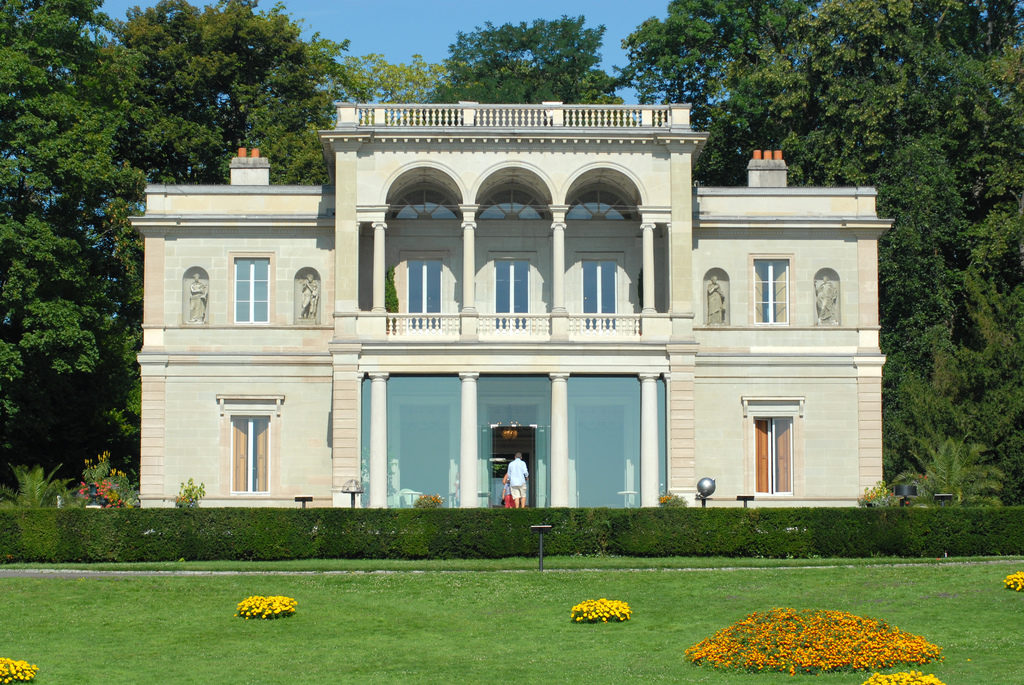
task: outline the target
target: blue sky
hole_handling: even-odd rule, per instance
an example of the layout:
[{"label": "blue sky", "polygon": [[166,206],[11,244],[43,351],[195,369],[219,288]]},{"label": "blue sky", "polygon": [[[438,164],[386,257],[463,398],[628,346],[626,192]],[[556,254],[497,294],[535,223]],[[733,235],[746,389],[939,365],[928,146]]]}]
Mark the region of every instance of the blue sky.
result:
[{"label": "blue sky", "polygon": [[[468,32],[488,21],[496,25],[507,23],[530,22],[535,19],[556,19],[563,15],[586,17],[586,27],[593,27],[602,24],[606,27],[602,52],[603,68],[611,73],[613,66],[623,66],[626,60],[620,41],[649,17],[666,17],[668,0],[517,0],[497,2],[484,0],[284,0],[283,4],[293,17],[303,19],[308,35],[318,31],[323,37],[338,41],[350,40],[349,54],[383,53],[390,62],[408,62],[413,54],[420,54],[429,62],[439,62],[445,58],[458,30]],[[155,5],[157,1],[107,0],[101,10],[115,19],[124,19],[129,7]],[[259,7],[265,10],[273,6],[273,2],[262,0]],[[191,0],[193,4],[206,5],[200,0]],[[629,101],[628,93],[619,93]]]}]

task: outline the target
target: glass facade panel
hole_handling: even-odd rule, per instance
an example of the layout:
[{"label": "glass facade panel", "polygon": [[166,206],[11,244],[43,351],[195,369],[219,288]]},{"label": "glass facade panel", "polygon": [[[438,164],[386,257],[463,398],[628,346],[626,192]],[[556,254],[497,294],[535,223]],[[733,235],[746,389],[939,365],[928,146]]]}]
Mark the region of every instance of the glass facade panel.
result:
[{"label": "glass facade panel", "polygon": [[[480,506],[495,506],[500,503],[501,487],[499,474],[510,455],[517,451],[522,451],[530,473],[526,503],[531,507],[547,507],[550,500],[549,468],[550,438],[549,434],[551,385],[548,376],[481,376],[478,380],[478,425],[481,489]],[[503,439],[500,429],[523,425],[533,430],[518,431],[515,438]]]},{"label": "glass facade panel", "polygon": [[444,498],[444,507],[458,506],[460,491],[459,475],[461,404],[460,378],[452,376],[392,376],[387,380],[388,508],[411,508],[421,494],[437,494]]},{"label": "glass facade panel", "polygon": [[640,506],[640,383],[637,377],[625,377],[570,377],[568,381],[569,493],[570,506],[589,507],[611,507]]}]

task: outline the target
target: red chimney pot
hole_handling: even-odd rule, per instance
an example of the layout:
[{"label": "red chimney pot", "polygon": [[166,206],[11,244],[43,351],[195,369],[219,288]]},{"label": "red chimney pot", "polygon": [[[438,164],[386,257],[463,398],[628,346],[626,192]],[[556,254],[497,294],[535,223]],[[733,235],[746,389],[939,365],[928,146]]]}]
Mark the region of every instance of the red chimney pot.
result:
[{"label": "red chimney pot", "polygon": [[758,160],[762,159],[762,151],[758,149],[753,151],[753,159]]},{"label": "red chimney pot", "polygon": [[250,156],[254,158],[258,158],[260,156],[260,152],[259,148],[253,148],[251,151]]},{"label": "red chimney pot", "polygon": [[783,154],[782,150],[775,150],[774,153],[774,159],[780,161],[784,160],[783,159]]},{"label": "red chimney pot", "polygon": [[243,147],[239,147],[238,149],[237,156],[240,157],[246,157],[247,155],[247,148]]}]

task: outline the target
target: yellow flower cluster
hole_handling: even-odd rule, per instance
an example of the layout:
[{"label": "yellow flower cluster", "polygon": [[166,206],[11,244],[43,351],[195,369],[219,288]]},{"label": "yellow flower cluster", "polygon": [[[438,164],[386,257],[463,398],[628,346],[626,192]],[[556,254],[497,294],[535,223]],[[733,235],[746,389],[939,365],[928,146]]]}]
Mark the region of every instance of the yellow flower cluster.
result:
[{"label": "yellow flower cluster", "polygon": [[34,665],[22,660],[16,660],[0,657],[0,683],[26,682],[33,681],[38,671],[38,666]]},{"label": "yellow flower cluster", "polygon": [[236,616],[243,617],[247,620],[251,618],[260,619],[275,619],[289,616],[295,613],[297,602],[294,598],[282,596],[250,596],[237,605]]},{"label": "yellow flower cluster", "polygon": [[1019,592],[1024,591],[1024,572],[1018,572],[1007,576],[1004,580],[1004,586],[1008,589]]},{"label": "yellow flower cluster", "polygon": [[926,675],[919,671],[910,671],[887,674],[875,673],[866,681],[861,685],[946,685],[931,673]]},{"label": "yellow flower cluster", "polygon": [[919,665],[941,658],[941,648],[918,636],[904,632],[884,622],[839,611],[817,610],[798,611],[790,608],[775,608],[763,613],[756,612],[686,650],[687,659],[696,664],[708,664],[714,667],[740,669],[757,672],[762,670],[813,674],[833,671],[889,668],[900,665]]},{"label": "yellow flower cluster", "polygon": [[571,612],[571,618],[572,622],[606,623],[610,620],[622,622],[630,619],[632,611],[626,602],[618,600],[609,600],[605,598],[595,600],[587,600],[572,607]]}]

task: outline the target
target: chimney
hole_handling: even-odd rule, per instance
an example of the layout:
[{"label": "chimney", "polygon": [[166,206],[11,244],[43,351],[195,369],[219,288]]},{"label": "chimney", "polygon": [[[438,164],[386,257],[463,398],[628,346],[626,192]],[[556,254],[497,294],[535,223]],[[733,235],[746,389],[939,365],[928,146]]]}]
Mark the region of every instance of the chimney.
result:
[{"label": "chimney", "polygon": [[231,160],[230,169],[230,185],[269,185],[269,174],[270,166],[268,159],[260,157],[260,148],[253,148],[250,152],[247,148],[239,147],[237,156]]},{"label": "chimney", "polygon": [[748,163],[748,187],[786,187],[788,169],[781,150],[754,150],[752,158]]}]

